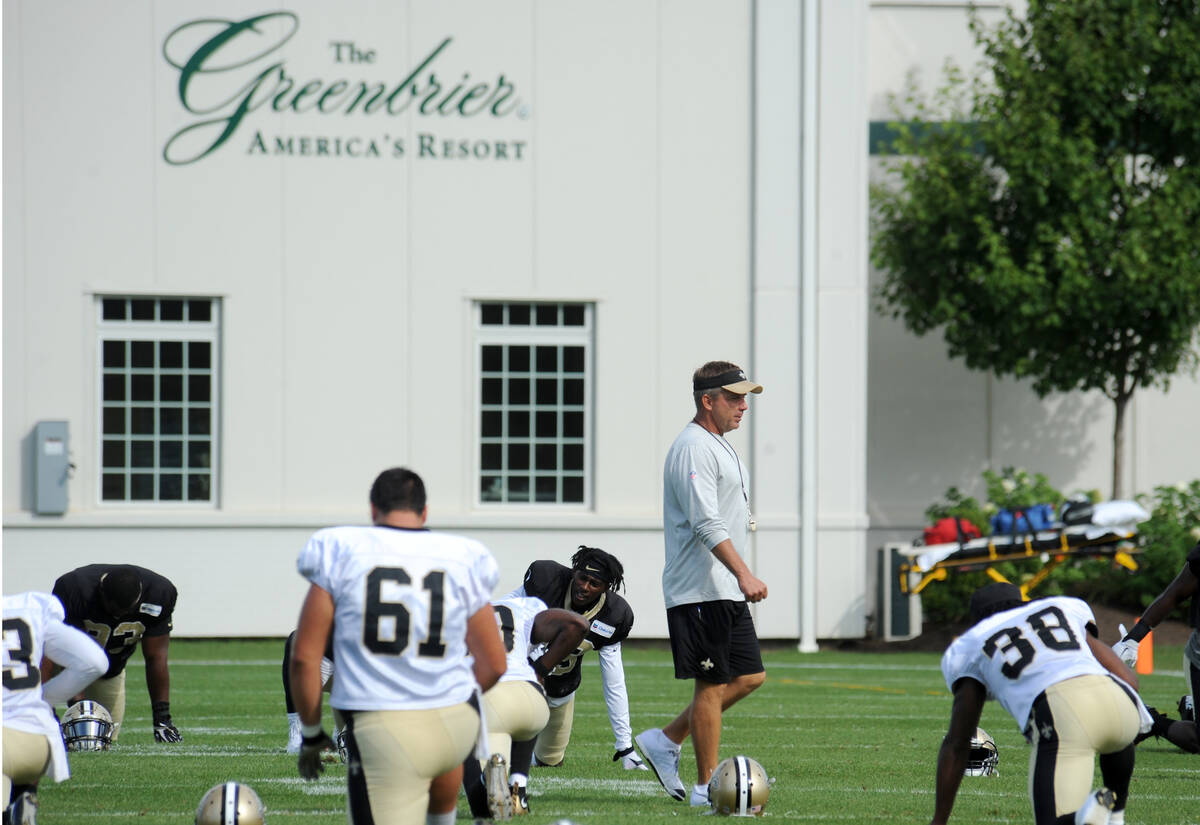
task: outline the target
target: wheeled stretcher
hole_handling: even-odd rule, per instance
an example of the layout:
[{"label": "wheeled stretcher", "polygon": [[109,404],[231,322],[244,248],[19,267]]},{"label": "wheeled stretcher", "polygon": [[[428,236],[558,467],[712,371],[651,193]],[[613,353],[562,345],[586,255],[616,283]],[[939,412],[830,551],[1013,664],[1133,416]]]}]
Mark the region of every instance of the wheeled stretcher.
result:
[{"label": "wheeled stretcher", "polygon": [[1086,524],[1039,531],[1022,535],[1002,535],[943,544],[927,545],[921,552],[897,564],[901,592],[905,594],[919,593],[932,582],[945,580],[951,571],[983,570],[996,580],[1007,580],[991,566],[996,563],[1010,561],[1037,560],[1041,566],[1032,578],[1020,585],[1025,597],[1059,565],[1072,558],[1111,558],[1115,563],[1132,571],[1139,568],[1134,556],[1141,552],[1137,542],[1137,530],[1130,527],[1108,527]]}]

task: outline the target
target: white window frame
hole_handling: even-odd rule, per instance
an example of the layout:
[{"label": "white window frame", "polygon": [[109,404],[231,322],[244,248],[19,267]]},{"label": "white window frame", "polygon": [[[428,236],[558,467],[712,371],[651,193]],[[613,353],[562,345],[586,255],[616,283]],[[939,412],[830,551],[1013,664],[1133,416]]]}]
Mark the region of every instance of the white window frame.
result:
[{"label": "white window frame", "polygon": [[[593,416],[594,404],[594,303],[585,301],[563,301],[500,299],[476,299],[472,308],[475,323],[473,393],[475,415],[472,443],[472,483],[475,506],[485,509],[542,508],[557,511],[591,511],[595,469]],[[530,379],[530,402],[526,405],[517,405],[518,410],[528,406],[531,416],[529,436],[509,439],[507,435],[507,418],[505,414],[500,444],[528,442],[530,446],[529,469],[510,472],[505,468],[498,472],[501,477],[528,474],[531,480],[529,500],[484,500],[482,486],[485,475],[494,475],[493,471],[484,469],[481,453],[485,440],[483,433],[483,348],[488,345],[511,346],[528,346],[531,350]],[[563,410],[561,391],[555,405],[536,405],[536,349],[538,345],[561,346],[579,346],[583,348],[583,367],[582,436],[578,439],[565,437],[560,430],[552,440],[536,436],[536,411]],[[484,325],[482,321],[483,305],[543,305],[580,307],[584,314],[583,324],[578,326]],[[561,449],[558,454],[558,467],[553,471],[537,471],[536,466],[536,444],[549,441],[560,445],[582,442],[582,501],[562,501],[563,478],[579,476],[576,471],[563,470]],[[555,477],[557,493],[555,501],[537,501],[536,480],[537,475]],[[508,412],[509,405],[501,404],[501,412]],[[561,364],[556,375],[563,374]],[[493,438],[486,442],[497,443]]]},{"label": "white window frame", "polygon": [[[189,295],[97,294],[95,298],[96,348],[96,367],[95,500],[98,507],[120,509],[169,509],[214,510],[219,507],[221,438],[220,396],[222,363],[221,340],[222,301],[215,296]],[[209,408],[209,498],[205,500],[188,500],[188,433],[164,435],[159,432],[160,410],[173,404],[165,404],[158,398],[157,381],[154,402],[137,402],[137,406],[150,406],[155,412],[155,433],[139,438],[129,431],[123,435],[127,451],[132,449],[133,440],[150,441],[154,444],[154,462],[146,469],[154,478],[154,499],[132,499],[132,456],[128,453],[122,472],[125,476],[125,496],[121,499],[104,499],[104,475],[113,470],[104,466],[105,441],[109,440],[104,431],[104,412],[106,407],[105,394],[104,344],[106,340],[138,342],[206,342],[210,344],[210,363],[208,368],[211,378]],[[105,320],[103,307],[106,300],[149,300],[155,302],[157,317],[164,301],[207,301],[210,307],[210,321]],[[181,442],[181,464],[176,474],[173,467],[162,467],[160,443],[165,440]],[[181,475],[181,499],[159,499],[159,474]],[[139,375],[152,375],[157,379],[162,373],[162,367],[134,368],[127,363],[122,370],[129,377],[136,368]],[[130,410],[136,405],[127,386],[125,409]],[[184,384],[190,370],[185,361],[178,371]],[[187,419],[188,403],[179,401],[183,419]]]}]

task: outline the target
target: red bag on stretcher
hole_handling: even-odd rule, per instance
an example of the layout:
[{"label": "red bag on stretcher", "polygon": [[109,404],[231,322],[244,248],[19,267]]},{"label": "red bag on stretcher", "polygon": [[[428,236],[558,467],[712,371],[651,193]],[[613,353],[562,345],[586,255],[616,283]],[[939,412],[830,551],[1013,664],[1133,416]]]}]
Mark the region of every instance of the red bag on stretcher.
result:
[{"label": "red bag on stretcher", "polygon": [[971,522],[961,518],[948,517],[938,520],[934,525],[925,528],[923,532],[924,544],[929,545],[952,543],[961,543],[981,536],[979,529]]}]

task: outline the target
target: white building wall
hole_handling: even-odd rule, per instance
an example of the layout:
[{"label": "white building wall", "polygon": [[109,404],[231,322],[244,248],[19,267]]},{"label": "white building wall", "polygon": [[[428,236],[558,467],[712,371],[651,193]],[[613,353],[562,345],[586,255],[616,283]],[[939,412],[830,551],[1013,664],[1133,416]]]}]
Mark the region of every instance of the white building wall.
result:
[{"label": "white building wall", "polygon": [[[193,164],[169,165],[162,156],[170,136],[202,117],[182,111],[176,70],[163,59],[164,41],[183,21],[249,15],[243,3],[182,2],[101,9],[86,2],[5,2],[4,589],[49,588],[55,576],[80,563],[101,560],[141,562],[176,579],[182,593],[178,634],[280,634],[293,622],[302,585],[293,569],[302,538],[324,524],[366,520],[369,481],[384,466],[408,463],[428,480],[433,525],[495,540],[504,586],[515,586],[529,560],[549,556],[565,560],[581,542],[606,547],[625,560],[642,635],[666,635],[661,599],[661,461],[667,445],[691,415],[690,372],[710,357],[750,362],[750,6],[730,0],[589,5],[546,3],[289,3],[300,28],[275,54],[297,81],[368,78],[397,82],[445,37],[454,38],[435,63],[440,77],[494,83],[501,72],[527,107],[521,116],[474,120],[440,115],[356,116],[252,110],[227,144]],[[99,502],[95,303],[96,294],[218,296],[222,305],[220,496],[215,510],[120,507]],[[590,300],[595,306],[592,509],[478,506],[474,300]],[[74,472],[65,516],[31,515],[30,431],[42,418],[69,422]],[[403,158],[255,154],[256,130],[269,147],[275,135],[405,141]],[[428,158],[415,152],[424,132],[440,138],[524,142],[521,161]],[[254,604],[243,626],[214,627],[212,604]],[[335,61],[334,40],[374,54],[370,64]],[[286,20],[260,23],[265,41],[287,35]],[[221,91],[228,97],[253,74],[245,69]],[[793,635],[791,624],[763,632]]]}]

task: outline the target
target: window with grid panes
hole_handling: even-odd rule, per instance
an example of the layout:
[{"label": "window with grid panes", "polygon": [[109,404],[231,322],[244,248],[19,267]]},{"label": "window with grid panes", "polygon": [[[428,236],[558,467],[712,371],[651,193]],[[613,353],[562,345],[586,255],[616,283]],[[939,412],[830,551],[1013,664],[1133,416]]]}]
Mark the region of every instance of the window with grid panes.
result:
[{"label": "window with grid panes", "polygon": [[477,332],[479,415],[479,493],[481,503],[586,505],[590,503],[590,413],[592,326],[592,306],[585,303],[480,302],[477,306]]},{"label": "window with grid panes", "polygon": [[102,502],[168,503],[214,506],[216,499],[217,419],[219,301],[209,298],[140,297],[102,297],[98,299],[98,332],[100,403],[100,497]]}]

